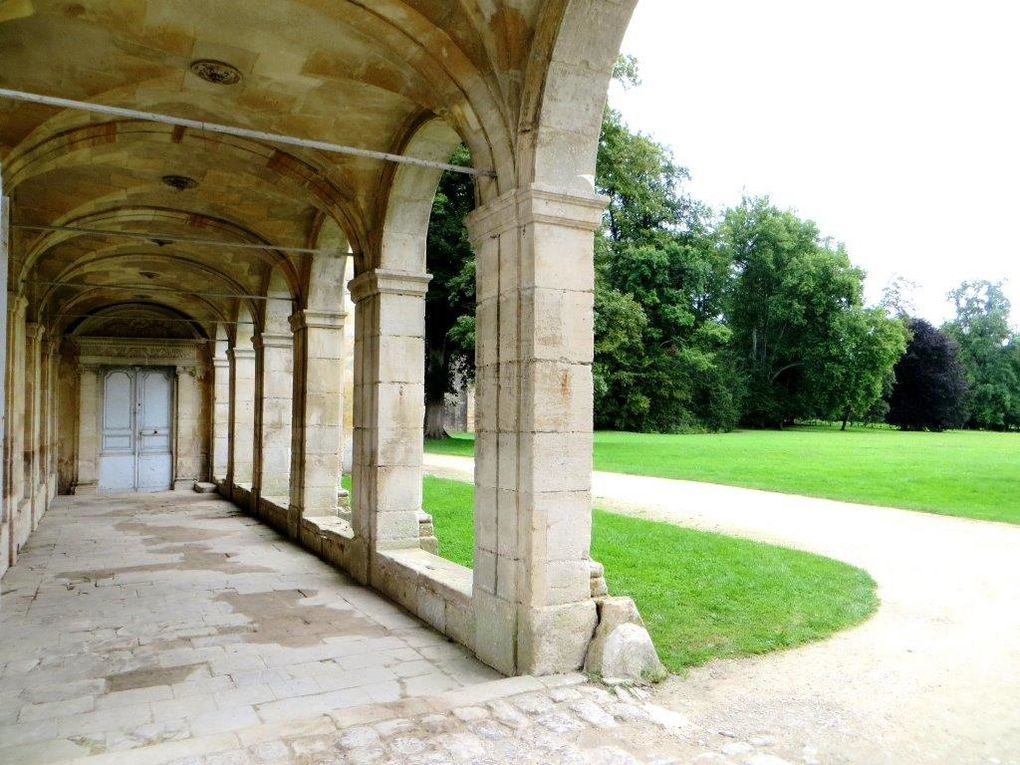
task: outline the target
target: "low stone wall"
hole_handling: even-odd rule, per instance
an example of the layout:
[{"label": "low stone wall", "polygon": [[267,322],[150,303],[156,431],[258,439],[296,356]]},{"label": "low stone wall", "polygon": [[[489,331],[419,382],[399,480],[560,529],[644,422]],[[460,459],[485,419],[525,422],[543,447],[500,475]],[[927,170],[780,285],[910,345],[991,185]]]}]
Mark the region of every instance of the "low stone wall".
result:
[{"label": "low stone wall", "polygon": [[434,555],[436,540],[432,533],[431,517],[422,512],[420,521],[423,549],[402,549],[378,551],[371,555],[365,541],[356,537],[349,522],[338,516],[304,517],[297,522],[280,498],[257,498],[248,485],[228,485],[222,481],[217,484],[218,492],[244,510],[359,582],[379,591],[445,635],[473,650],[475,646],[475,619],[472,607],[472,570]]}]

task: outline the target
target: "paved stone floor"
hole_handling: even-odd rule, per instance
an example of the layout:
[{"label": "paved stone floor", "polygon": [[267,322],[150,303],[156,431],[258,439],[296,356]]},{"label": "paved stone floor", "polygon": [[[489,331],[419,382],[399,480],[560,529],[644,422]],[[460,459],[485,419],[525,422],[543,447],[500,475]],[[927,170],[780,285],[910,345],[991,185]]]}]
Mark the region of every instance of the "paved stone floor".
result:
[{"label": "paved stone floor", "polygon": [[405,612],[284,540],[225,501],[188,493],[57,499],[15,565],[4,577],[0,611],[0,763],[43,762],[138,747],[160,741],[195,737],[452,690],[499,678],[497,674]]}]

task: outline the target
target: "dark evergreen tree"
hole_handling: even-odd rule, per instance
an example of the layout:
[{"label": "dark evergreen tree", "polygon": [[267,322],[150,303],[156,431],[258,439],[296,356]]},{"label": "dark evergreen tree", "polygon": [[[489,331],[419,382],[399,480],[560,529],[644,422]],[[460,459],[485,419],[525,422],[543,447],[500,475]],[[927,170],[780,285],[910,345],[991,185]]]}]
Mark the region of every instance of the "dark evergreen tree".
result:
[{"label": "dark evergreen tree", "polygon": [[967,388],[965,372],[959,358],[958,346],[950,337],[924,320],[914,319],[907,324],[912,337],[903,356],[893,369],[896,379],[889,400],[888,422],[905,430],[923,430],[938,431],[961,426],[964,421],[964,405]]}]

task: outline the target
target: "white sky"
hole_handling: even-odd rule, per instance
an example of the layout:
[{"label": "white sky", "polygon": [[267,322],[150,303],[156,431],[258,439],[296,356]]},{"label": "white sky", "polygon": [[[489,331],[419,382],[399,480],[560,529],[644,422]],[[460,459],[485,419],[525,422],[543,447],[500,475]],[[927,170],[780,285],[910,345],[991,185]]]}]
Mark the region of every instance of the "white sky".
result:
[{"label": "white sky", "polygon": [[967,278],[1006,279],[1015,323],[1020,323],[1020,253],[1017,185],[1020,179],[1020,6],[1012,0],[955,2],[899,0],[640,0],[622,51],[638,57],[642,85],[625,93],[614,85],[609,98],[631,126],[672,147],[678,161],[692,171],[691,194],[719,209],[739,202],[742,192],[770,195],[774,203],[816,221],[823,233],[846,243],[852,261],[868,271],[867,298],[876,302],[889,278],[898,273],[921,284],[915,296],[919,315],[938,323],[952,315],[944,294]]}]

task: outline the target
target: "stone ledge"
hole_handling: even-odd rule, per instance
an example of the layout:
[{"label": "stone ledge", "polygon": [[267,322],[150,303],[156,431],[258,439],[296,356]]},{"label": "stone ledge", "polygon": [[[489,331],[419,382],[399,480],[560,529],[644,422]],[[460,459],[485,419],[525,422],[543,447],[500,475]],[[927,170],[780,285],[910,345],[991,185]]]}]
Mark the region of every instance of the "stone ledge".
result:
[{"label": "stone ledge", "polygon": [[371,577],[372,585],[434,628],[473,651],[475,642],[475,618],[472,606],[473,574],[471,570],[419,548],[378,551],[372,559]]},{"label": "stone ledge", "polygon": [[400,549],[377,553],[379,556],[407,569],[408,575],[426,578],[433,589],[443,595],[445,599],[458,603],[466,607],[471,604],[473,573],[470,569],[440,557],[423,549]]}]

